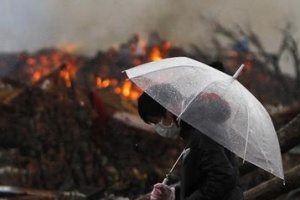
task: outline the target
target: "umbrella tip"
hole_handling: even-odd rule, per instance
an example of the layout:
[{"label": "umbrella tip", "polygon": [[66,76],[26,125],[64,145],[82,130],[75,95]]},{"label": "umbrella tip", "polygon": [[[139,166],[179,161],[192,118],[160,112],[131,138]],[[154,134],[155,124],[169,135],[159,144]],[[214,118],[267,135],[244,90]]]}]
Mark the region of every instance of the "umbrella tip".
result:
[{"label": "umbrella tip", "polygon": [[238,79],[237,78],[243,69],[245,65],[243,63],[235,73],[233,76],[234,79]]}]

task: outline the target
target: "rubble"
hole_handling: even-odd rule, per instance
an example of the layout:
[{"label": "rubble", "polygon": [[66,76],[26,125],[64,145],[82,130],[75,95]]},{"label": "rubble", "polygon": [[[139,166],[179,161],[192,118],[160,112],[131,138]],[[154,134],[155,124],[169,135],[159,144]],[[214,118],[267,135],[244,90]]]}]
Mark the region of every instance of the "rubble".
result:
[{"label": "rubble", "polygon": [[[164,176],[176,155],[180,150],[180,146],[177,142],[171,143],[138,126],[132,127],[134,123],[127,120],[138,120],[137,116],[133,114],[109,113],[106,124],[97,124],[98,129],[93,129],[96,123],[102,122],[97,120],[99,116],[90,101],[88,94],[80,90],[75,90],[77,102],[72,97],[72,90],[68,88],[54,88],[50,90],[44,90],[36,88],[22,94],[9,105],[1,105],[2,113],[1,117],[6,118],[6,128],[2,128],[1,135],[5,131],[10,130],[18,133],[14,139],[13,152],[3,168],[3,176],[0,184],[47,190],[68,191],[76,189],[88,195],[94,191],[104,189],[108,192],[115,193],[122,193],[122,195],[132,197],[150,190],[151,185],[160,178]],[[117,116],[128,116],[123,118]],[[105,125],[105,128],[98,128]]]},{"label": "rubble", "polygon": [[[135,199],[151,190],[153,184],[162,180],[184,147],[180,140],[172,141],[162,138],[155,134],[152,126],[143,123],[136,113],[136,99],[141,92],[137,87],[127,81],[121,72],[125,69],[144,62],[174,56],[186,56],[199,58],[208,63],[210,58],[205,55],[200,55],[201,51],[194,55],[190,54],[153,34],[147,46],[142,46],[140,40],[136,35],[117,49],[112,48],[105,52],[100,52],[92,58],[64,53],[54,49],[40,51],[30,54],[10,55],[8,59],[15,59],[15,61],[4,62],[5,69],[1,75],[0,84],[0,185],[8,185],[12,187],[26,188],[27,194],[17,199],[56,199],[58,194],[65,194],[58,197],[64,199],[75,199],[75,192],[78,198],[82,195],[91,199]],[[256,74],[262,72],[252,67],[254,71],[247,71],[241,80],[246,86],[250,86],[252,92],[270,105],[280,101],[273,93],[283,93],[277,80],[270,79],[271,74]],[[284,109],[285,113],[272,112],[275,121],[279,128],[286,123],[287,115],[290,120],[299,112],[294,107]],[[178,166],[171,179],[171,183],[176,182],[179,178]],[[273,90],[266,94],[268,85],[274,85]],[[43,192],[50,194],[47,198],[42,196]],[[252,84],[254,79],[258,82],[256,86]],[[6,65],[12,65],[10,71]]]}]

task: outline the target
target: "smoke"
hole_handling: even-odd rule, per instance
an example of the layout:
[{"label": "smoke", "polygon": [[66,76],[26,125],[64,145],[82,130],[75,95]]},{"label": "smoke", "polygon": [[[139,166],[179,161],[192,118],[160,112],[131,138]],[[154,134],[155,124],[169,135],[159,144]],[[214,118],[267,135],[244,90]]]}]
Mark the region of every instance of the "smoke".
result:
[{"label": "smoke", "polygon": [[200,45],[208,40],[211,34],[209,26],[201,21],[200,16],[207,16],[217,20],[229,27],[233,28],[237,24],[241,26],[251,26],[261,37],[267,48],[272,51],[280,44],[276,44],[280,35],[277,29],[283,27],[287,21],[292,21],[296,24],[300,24],[300,15],[298,11],[300,1],[296,0],[242,1],[229,0],[225,2],[220,0],[191,0],[187,1],[173,0],[167,0],[163,1],[155,0],[104,0],[100,1],[92,0],[42,0],[0,0],[0,39],[0,52],[6,52],[19,51],[23,50],[32,51],[48,47],[62,47],[71,44],[77,46],[82,53],[93,54],[98,50],[102,50],[127,41],[133,33],[138,33],[146,39],[149,32],[158,31],[162,37],[169,39],[178,45],[184,46],[190,43]]}]

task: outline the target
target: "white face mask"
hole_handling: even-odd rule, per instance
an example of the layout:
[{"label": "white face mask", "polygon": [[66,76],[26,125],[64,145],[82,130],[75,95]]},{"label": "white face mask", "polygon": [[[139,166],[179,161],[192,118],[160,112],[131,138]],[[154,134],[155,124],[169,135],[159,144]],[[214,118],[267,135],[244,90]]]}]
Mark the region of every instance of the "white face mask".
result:
[{"label": "white face mask", "polygon": [[163,137],[168,138],[172,138],[174,139],[178,137],[179,136],[180,128],[173,122],[168,126],[164,125],[161,120],[161,122],[159,122],[159,123],[155,125],[155,129],[158,134]]}]

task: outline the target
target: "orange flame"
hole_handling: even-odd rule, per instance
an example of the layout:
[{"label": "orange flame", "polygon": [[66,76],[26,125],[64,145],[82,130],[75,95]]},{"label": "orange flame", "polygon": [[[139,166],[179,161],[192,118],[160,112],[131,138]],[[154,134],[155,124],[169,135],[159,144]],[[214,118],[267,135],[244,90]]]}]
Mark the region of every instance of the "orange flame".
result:
[{"label": "orange flame", "polygon": [[72,80],[76,73],[76,66],[72,63],[68,63],[67,68],[61,71],[60,74],[60,78],[61,76],[64,80],[67,87],[71,87],[72,85]]},{"label": "orange flame", "polygon": [[62,70],[60,73],[60,75],[65,81],[67,87],[71,87],[71,78],[70,73],[66,70]]},{"label": "orange flame", "polygon": [[36,71],[33,73],[32,80],[32,82],[34,82],[38,81],[41,77],[42,76],[40,72]]},{"label": "orange flame", "polygon": [[[38,80],[63,62],[67,63],[67,67],[65,69],[61,70],[59,75],[64,84],[68,87],[72,87],[72,80],[75,76],[77,71],[78,60],[76,56],[70,55],[79,49],[77,45],[62,45],[58,51],[52,51],[48,53],[40,53],[36,55],[27,58],[26,63],[28,67],[27,71],[31,74],[31,79],[33,82]],[[109,90],[114,92],[118,94],[127,99],[136,100],[139,96],[141,94],[141,90],[137,87],[130,81],[125,81],[120,83],[115,79],[108,78],[96,77],[95,82],[97,88]],[[166,41],[158,46],[154,46],[151,50],[146,53],[146,45],[140,41],[139,45],[133,49],[132,56],[131,64],[137,65],[141,64],[146,60],[155,61],[160,60],[164,57],[167,57],[169,48],[171,47],[171,42]],[[105,73],[99,73],[102,74],[107,74]],[[106,68],[109,70],[109,67]]]},{"label": "orange flame", "polygon": [[151,53],[150,58],[151,61],[157,61],[162,59],[161,53],[158,47],[154,47]]},{"label": "orange flame", "polygon": [[52,62],[54,66],[58,66],[62,61],[62,54],[59,52],[54,52],[51,57],[52,58]]},{"label": "orange flame", "polygon": [[102,88],[102,81],[100,77],[96,77],[96,87],[98,88]]},{"label": "orange flame", "polygon": [[118,92],[120,91],[123,96],[126,98],[128,98],[132,100],[137,100],[140,95],[141,91],[136,88],[133,88],[132,82],[128,80],[127,80],[123,83],[122,90],[120,87],[120,90],[118,88],[117,91]]},{"label": "orange flame", "polygon": [[106,79],[102,80],[100,77],[96,77],[96,84],[97,88],[106,88],[112,85],[115,85],[113,86],[117,85],[117,80],[113,79]]},{"label": "orange flame", "polygon": [[96,77],[96,87],[100,89],[102,89],[110,87],[112,88],[114,93],[118,94],[128,99],[135,100],[138,98],[141,92],[139,89],[133,87],[133,86],[132,82],[128,80],[124,81],[122,85],[120,87],[118,81],[115,79],[109,79],[107,78],[102,80],[100,77]]},{"label": "orange flame", "polygon": [[60,77],[64,80],[67,87],[71,87],[71,79],[75,76],[76,72],[76,61],[75,57],[71,56],[66,57],[64,54],[58,51],[54,51],[48,53],[38,54],[33,57],[31,57],[27,58],[26,63],[27,64],[29,68],[27,69],[28,73],[32,74],[31,79],[32,82],[38,81],[39,79],[47,74],[57,66],[59,66],[62,62],[66,62],[68,63],[67,68],[61,71],[60,73]]},{"label": "orange flame", "polygon": [[[105,88],[110,87],[114,93],[118,94],[127,99],[133,100],[137,100],[141,93],[142,93],[141,89],[140,89],[134,85],[133,84],[132,82],[127,80],[120,84],[112,84],[112,79],[106,79],[102,80],[99,76],[96,79],[96,87],[99,88]],[[165,42],[159,46],[154,46],[148,53],[147,60],[153,61],[157,61],[162,59],[163,57],[167,57],[169,49],[171,48],[171,42],[167,41]],[[138,65],[143,63],[144,61],[143,56],[147,56],[143,54],[137,54],[141,56],[139,56],[133,57],[131,61],[133,65]],[[144,45],[141,46],[144,48]]]},{"label": "orange flame", "polygon": [[36,60],[33,58],[28,58],[26,61],[28,65],[35,65],[36,64]]},{"label": "orange flame", "polygon": [[120,87],[116,87],[114,90],[115,93],[117,94],[121,94],[122,90]]},{"label": "orange flame", "polygon": [[132,86],[132,82],[128,81],[125,81],[122,88],[122,95],[126,96],[124,97],[129,97],[130,93],[130,90]]},{"label": "orange flame", "polygon": [[133,90],[130,94],[130,99],[133,100],[137,100],[140,95],[140,92],[136,91]]},{"label": "orange flame", "polygon": [[170,41],[166,41],[163,45],[163,48],[168,50],[169,49],[170,49],[172,44],[171,43]]},{"label": "orange flame", "polygon": [[48,66],[50,63],[48,57],[49,56],[43,55],[40,57],[40,62],[42,66]]}]

